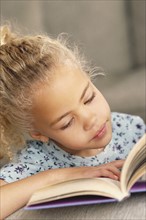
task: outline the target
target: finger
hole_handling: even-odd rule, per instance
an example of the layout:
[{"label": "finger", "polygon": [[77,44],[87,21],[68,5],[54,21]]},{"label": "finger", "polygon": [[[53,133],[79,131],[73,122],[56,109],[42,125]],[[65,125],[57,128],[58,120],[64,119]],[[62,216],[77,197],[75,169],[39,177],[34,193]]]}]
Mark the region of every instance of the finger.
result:
[{"label": "finger", "polygon": [[107,167],[107,170],[111,172],[119,178],[117,179],[120,179],[120,175],[121,173],[119,169],[116,167],[111,165]]},{"label": "finger", "polygon": [[[117,160],[110,162],[109,164],[116,166],[118,168],[122,168],[124,164],[125,160]],[[108,164],[108,163],[106,164],[107,166]]]},{"label": "finger", "polygon": [[119,180],[119,177],[117,176],[112,172],[108,170],[98,170],[96,177],[105,177],[110,178],[115,180]]}]

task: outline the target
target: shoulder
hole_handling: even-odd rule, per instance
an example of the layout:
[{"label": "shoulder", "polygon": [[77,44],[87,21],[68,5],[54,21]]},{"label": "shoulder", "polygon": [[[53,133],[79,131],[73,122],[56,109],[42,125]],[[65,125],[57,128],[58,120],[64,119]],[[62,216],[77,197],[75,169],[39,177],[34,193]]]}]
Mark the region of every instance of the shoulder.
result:
[{"label": "shoulder", "polygon": [[122,159],[126,158],[130,151],[138,140],[142,137],[145,132],[145,124],[143,120],[143,119],[138,116],[136,116],[128,114],[113,112],[112,115],[112,149],[115,153],[115,155]]},{"label": "shoulder", "polygon": [[55,150],[52,145],[51,142],[45,143],[39,141],[31,140],[33,141],[28,141],[26,146],[22,151],[18,152],[18,156],[19,160],[36,164],[40,164],[44,169],[52,168],[51,163],[52,165],[52,158],[53,160]]},{"label": "shoulder", "polygon": [[43,142],[35,141],[28,141],[25,148],[17,152],[16,156],[15,154],[11,162],[3,166],[0,173],[0,179],[2,179],[6,181],[7,182],[13,182],[17,180],[22,179],[35,174],[41,171],[47,170],[48,169],[52,169],[52,160],[48,155],[47,147]]},{"label": "shoulder", "polygon": [[132,126],[136,126],[138,128],[145,128],[145,124],[144,120],[140,117],[135,115],[126,114],[124,113],[112,112],[112,120],[113,124],[114,124],[120,127],[121,124],[121,126],[124,125],[128,125],[128,124]]},{"label": "shoulder", "polygon": [[113,133],[116,133],[116,135],[124,134],[128,137],[132,136],[133,138],[135,137],[137,141],[143,134],[144,134],[146,130],[146,126],[144,121],[141,117],[133,115],[122,113],[113,112],[112,115],[112,121]]}]

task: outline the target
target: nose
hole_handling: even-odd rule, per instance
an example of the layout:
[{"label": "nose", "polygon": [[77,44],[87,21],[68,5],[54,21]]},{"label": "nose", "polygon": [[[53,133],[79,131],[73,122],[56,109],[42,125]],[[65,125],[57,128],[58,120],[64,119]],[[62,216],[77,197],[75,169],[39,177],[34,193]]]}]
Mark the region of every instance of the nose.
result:
[{"label": "nose", "polygon": [[84,130],[87,131],[91,129],[96,125],[97,121],[97,117],[95,113],[93,111],[89,110],[85,110],[82,112],[82,116],[83,126]]}]

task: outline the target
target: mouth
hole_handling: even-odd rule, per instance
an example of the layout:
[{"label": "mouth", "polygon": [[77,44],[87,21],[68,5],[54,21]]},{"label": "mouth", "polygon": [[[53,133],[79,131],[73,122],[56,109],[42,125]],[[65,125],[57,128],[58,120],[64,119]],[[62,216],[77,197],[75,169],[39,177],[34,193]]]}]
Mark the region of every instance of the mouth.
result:
[{"label": "mouth", "polygon": [[92,139],[92,140],[96,139],[100,139],[105,135],[107,128],[106,123],[106,121],[96,133]]}]

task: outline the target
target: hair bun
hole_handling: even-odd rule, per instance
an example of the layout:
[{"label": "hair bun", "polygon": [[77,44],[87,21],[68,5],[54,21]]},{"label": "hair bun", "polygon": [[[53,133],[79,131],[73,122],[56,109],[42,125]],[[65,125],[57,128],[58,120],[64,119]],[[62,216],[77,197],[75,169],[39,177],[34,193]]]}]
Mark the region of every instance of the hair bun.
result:
[{"label": "hair bun", "polygon": [[14,39],[15,35],[11,32],[10,27],[7,25],[3,26],[1,26],[0,29],[0,40],[1,38],[0,46],[4,45],[8,43],[13,39]]}]

